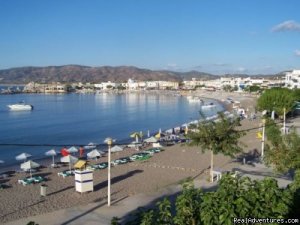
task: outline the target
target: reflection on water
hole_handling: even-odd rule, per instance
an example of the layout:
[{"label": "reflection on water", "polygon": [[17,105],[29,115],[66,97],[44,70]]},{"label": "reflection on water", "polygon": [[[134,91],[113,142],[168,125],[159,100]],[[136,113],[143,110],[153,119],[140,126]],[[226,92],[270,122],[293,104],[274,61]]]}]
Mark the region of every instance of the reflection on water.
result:
[{"label": "reflection on water", "polygon": [[8,110],[9,114],[9,117],[25,117],[31,114],[32,112],[32,110],[20,110],[18,111]]}]

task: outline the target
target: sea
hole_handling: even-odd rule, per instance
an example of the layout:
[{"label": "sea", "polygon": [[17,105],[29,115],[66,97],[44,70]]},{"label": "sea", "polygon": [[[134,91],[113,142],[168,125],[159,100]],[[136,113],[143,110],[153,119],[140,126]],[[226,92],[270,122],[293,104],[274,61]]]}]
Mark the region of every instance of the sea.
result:
[{"label": "sea", "polygon": [[[15,159],[16,155],[25,152],[31,154],[33,159],[39,159],[43,158],[46,151],[54,148],[58,151],[62,148],[55,145],[77,146],[86,145],[91,142],[100,144],[104,144],[105,137],[111,137],[116,140],[116,143],[123,143],[134,141],[129,135],[133,132],[142,132],[146,138],[149,130],[150,135],[157,133],[161,129],[162,131],[180,126],[185,123],[199,119],[200,103],[189,103],[185,97],[173,94],[149,93],[130,93],[120,94],[110,93],[88,94],[80,94],[73,93],[69,94],[22,94],[0,95],[0,159],[6,163],[0,163],[0,169],[4,167],[18,163]],[[15,103],[23,101],[34,106],[34,110],[30,111],[10,111],[6,105]],[[205,104],[213,103],[217,106],[211,110],[205,111],[206,116],[211,116],[219,112],[224,110],[223,106],[213,99],[205,99]]]}]

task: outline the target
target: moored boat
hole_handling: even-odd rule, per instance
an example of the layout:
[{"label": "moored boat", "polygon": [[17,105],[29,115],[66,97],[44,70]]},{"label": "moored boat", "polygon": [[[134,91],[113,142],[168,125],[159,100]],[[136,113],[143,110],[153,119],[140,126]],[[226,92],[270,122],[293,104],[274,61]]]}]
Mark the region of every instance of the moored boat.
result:
[{"label": "moored boat", "polygon": [[33,110],[34,107],[33,106],[29,104],[25,104],[24,102],[19,102],[21,103],[7,105],[11,111],[18,111],[29,110]]}]

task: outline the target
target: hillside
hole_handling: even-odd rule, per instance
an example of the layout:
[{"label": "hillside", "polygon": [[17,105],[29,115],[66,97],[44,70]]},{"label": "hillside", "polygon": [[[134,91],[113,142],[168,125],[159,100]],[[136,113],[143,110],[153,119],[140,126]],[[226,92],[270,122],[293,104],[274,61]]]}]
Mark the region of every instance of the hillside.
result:
[{"label": "hillside", "polygon": [[34,67],[24,67],[8,69],[4,70],[0,70],[0,83],[17,83],[15,84],[27,83],[31,81],[44,83],[55,82],[61,82],[65,83],[72,82],[89,82],[93,83],[106,81],[119,82],[126,82],[130,78],[141,81],[161,80],[174,81],[181,81],[180,77],[173,73],[168,71],[155,71],[133,67],[124,66],[116,67],[105,66],[101,67],[92,67],[73,65],[67,65],[65,66]]},{"label": "hillside", "polygon": [[[96,67],[92,67],[76,65],[66,65],[64,66],[32,67],[23,67],[0,70],[0,83],[5,84],[25,84],[32,81],[40,83],[63,82],[61,83],[80,82],[89,82],[94,83],[107,81],[118,82],[125,82],[130,78],[140,81],[149,81],[158,80],[175,81],[190,80],[195,77],[199,80],[208,80],[220,78],[220,76],[197,71],[181,72],[168,71],[166,70],[155,71],[147,69],[143,69],[131,66],[124,66],[114,67],[108,66]],[[271,75],[250,75],[253,77],[276,78],[283,75],[283,72],[278,74]],[[250,76],[246,74],[226,74],[225,77],[234,76],[246,77]]]}]

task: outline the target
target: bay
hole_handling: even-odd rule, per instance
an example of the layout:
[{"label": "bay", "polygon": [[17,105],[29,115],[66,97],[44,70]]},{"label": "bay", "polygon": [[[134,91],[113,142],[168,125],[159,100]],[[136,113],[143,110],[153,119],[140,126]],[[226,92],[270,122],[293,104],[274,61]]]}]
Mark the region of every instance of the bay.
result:
[{"label": "bay", "polygon": [[[120,141],[128,140],[130,133],[137,131],[142,131],[146,135],[148,130],[154,134],[160,129],[165,130],[199,118],[200,104],[195,103],[191,104],[184,97],[167,94],[137,93],[116,94],[106,93],[99,94],[30,94],[0,95],[0,144],[40,144],[63,145],[85,145],[91,142],[103,144],[103,140],[107,137],[111,137]],[[26,146],[0,146],[0,159],[6,161],[6,164],[15,163],[15,156],[20,153],[25,152],[32,154],[36,158],[44,157],[44,152],[52,148],[43,146],[36,147]],[[14,112],[8,110],[7,105],[18,102],[23,100],[34,106],[34,110]],[[205,115],[210,116],[224,108],[214,100],[206,100],[206,103],[214,102],[217,106],[214,111],[210,111]],[[58,146],[55,150],[59,150]]]}]

